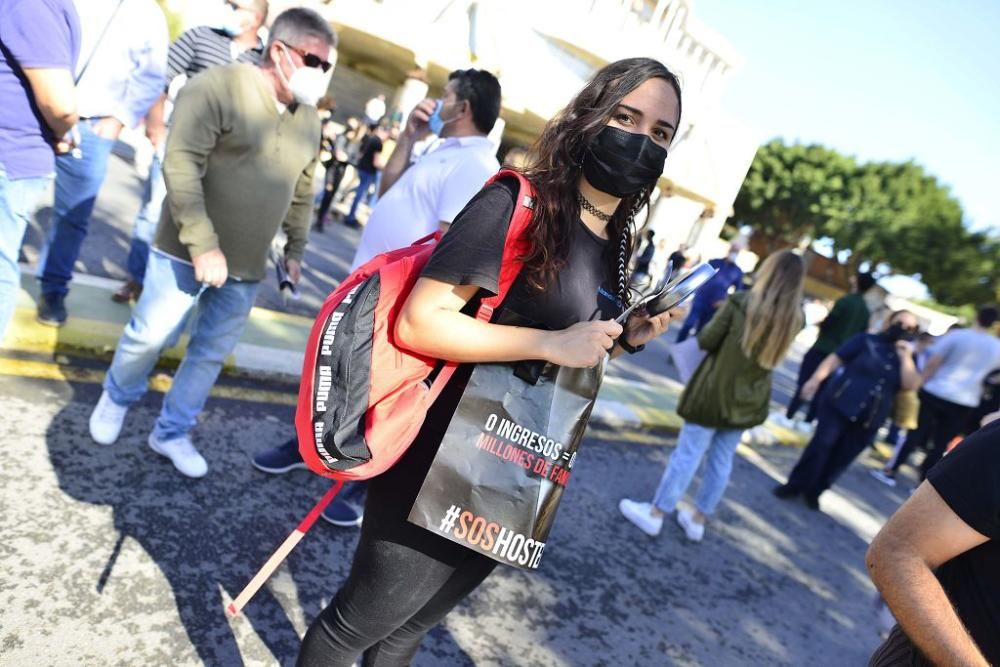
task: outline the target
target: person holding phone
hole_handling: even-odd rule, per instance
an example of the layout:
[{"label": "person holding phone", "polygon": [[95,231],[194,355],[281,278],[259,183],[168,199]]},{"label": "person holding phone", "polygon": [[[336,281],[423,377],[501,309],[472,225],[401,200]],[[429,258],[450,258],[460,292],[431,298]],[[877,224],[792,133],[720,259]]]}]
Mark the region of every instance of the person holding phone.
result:
[{"label": "person holding phone", "polygon": [[516,179],[503,179],[482,189],[457,216],[439,244],[401,310],[395,333],[400,344],[426,356],[463,363],[428,414],[420,433],[396,466],[370,481],[361,534],[348,580],[307,631],[297,663],[302,667],[347,667],[364,653],[364,664],[409,665],[425,634],[492,572],[497,561],[406,521],[475,362],[542,360],[565,367],[586,368],[601,362],[606,354],[635,350],[665,331],[671,315],[634,314],[622,329],[614,320],[630,302],[626,271],[634,245],[634,218],[649,201],[681,119],[680,87],[676,76],[655,59],[637,58],[615,62],[600,70],[560,114],[548,122],[532,153],[532,161],[524,172],[535,188],[534,214],[526,236],[530,247],[523,266],[503,305],[540,328],[485,323],[473,317],[480,298],[496,292],[506,234],[519,192]]},{"label": "person holding phone", "polygon": [[[807,401],[817,397],[817,425],[815,433],[785,483],[773,490],[774,495],[783,499],[801,496],[812,510],[819,510],[819,496],[831,486],[873,439],[890,412],[894,398],[899,390],[915,391],[921,384],[921,377],[913,361],[913,342],[919,330],[918,322],[913,313],[901,309],[888,318],[885,330],[876,334],[858,333],[827,357],[802,388],[802,395]],[[828,386],[819,390],[824,381]]]},{"label": "person holding phone", "polygon": [[708,353],[683,391],[677,413],[685,419],[677,445],[651,502],[622,499],[618,507],[624,517],[651,537],[660,534],[665,516],[674,512],[706,455],[705,473],[695,503],[696,511],[683,509],[676,512],[676,519],[690,540],[697,542],[703,540],[706,518],[713,514],[727,486],[736,449],[745,430],[761,424],[767,419],[773,370],[782,360],[802,326],[804,316],[800,308],[805,270],[803,258],[787,250],[770,255],[760,266],[751,291],[733,294],[697,337],[699,347]]},{"label": "person holding phone", "polygon": [[[499,168],[495,147],[487,136],[496,123],[501,108],[501,86],[494,75],[484,70],[468,69],[452,71],[441,99],[424,99],[412,110],[403,129],[399,134],[395,148],[382,168],[379,198],[365,226],[351,267],[352,271],[380,253],[406,246],[439,229],[446,229],[470,199]],[[432,135],[437,136],[420,155],[415,155],[415,146]],[[353,221],[350,214],[344,223]]]}]

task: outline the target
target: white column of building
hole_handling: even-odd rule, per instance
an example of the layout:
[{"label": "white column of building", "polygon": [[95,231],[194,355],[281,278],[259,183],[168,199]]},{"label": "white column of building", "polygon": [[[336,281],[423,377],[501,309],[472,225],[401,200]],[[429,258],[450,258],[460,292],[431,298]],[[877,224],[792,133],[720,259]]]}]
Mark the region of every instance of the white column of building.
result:
[{"label": "white column of building", "polygon": [[684,29],[684,19],[687,13],[687,9],[680,4],[680,0],[675,0],[677,6],[672,11],[672,15],[667,32],[667,46],[672,49],[678,49],[685,32]]},{"label": "white column of building", "polygon": [[650,21],[659,29],[663,27],[667,19],[667,15],[671,8],[671,0],[658,0]]}]

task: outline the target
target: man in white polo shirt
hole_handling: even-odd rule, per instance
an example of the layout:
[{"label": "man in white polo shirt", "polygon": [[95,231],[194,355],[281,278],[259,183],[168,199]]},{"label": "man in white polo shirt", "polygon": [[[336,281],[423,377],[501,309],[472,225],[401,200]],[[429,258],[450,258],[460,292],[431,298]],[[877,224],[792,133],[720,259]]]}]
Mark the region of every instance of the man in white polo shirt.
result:
[{"label": "man in white polo shirt", "polygon": [[[487,137],[498,117],[501,103],[501,86],[492,74],[483,70],[468,69],[452,72],[441,100],[425,99],[413,109],[393,153],[383,171],[380,197],[364,229],[352,266],[352,271],[380,253],[408,245],[440,228],[445,229],[471,198],[499,168],[494,147]],[[438,136],[421,155],[414,157],[414,146],[430,134]]]},{"label": "man in white polo shirt", "polygon": [[916,448],[927,448],[927,454],[919,470],[921,480],[925,479],[928,472],[943,456],[949,443],[960,434],[968,416],[980,403],[984,380],[991,371],[1000,367],[1000,343],[994,327],[1000,318],[1000,310],[993,305],[979,308],[975,325],[970,328],[951,331],[942,337],[930,349],[931,354],[923,370],[923,385],[919,393],[920,403],[917,429],[910,432],[882,471],[873,471],[873,477],[890,486],[895,486],[895,474]]},{"label": "man in white polo shirt", "polygon": [[[383,252],[408,245],[440,228],[446,229],[466,204],[499,169],[494,147],[486,136],[493,128],[500,111],[501,93],[499,82],[493,75],[483,70],[468,69],[452,72],[441,100],[425,99],[414,108],[391,156],[383,170],[380,197],[369,218],[355,256],[351,271]],[[362,523],[365,485],[361,482],[346,485],[321,516],[336,526],[353,527]],[[282,445],[258,453],[251,461],[262,472],[280,474],[305,465],[298,452],[297,439],[293,437]],[[414,160],[414,145],[431,134],[438,137]]]}]

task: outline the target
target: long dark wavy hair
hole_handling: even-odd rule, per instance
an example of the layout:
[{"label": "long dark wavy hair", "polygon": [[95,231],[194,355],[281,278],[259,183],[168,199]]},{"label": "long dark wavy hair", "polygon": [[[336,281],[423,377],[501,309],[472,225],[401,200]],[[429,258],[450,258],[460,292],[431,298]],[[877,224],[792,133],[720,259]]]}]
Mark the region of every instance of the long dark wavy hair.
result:
[{"label": "long dark wavy hair", "polygon": [[[566,264],[574,226],[580,215],[577,185],[586,151],[599,132],[611,119],[623,98],[649,79],[660,78],[668,82],[677,94],[679,113],[681,94],[680,85],[676,75],[660,62],[647,58],[629,58],[612,63],[599,70],[570,103],[549,122],[532,148],[530,161],[523,172],[536,188],[533,222],[527,233],[530,249],[523,259],[528,286],[540,291],[553,282],[556,275]],[[630,300],[626,272],[634,247],[636,216],[649,202],[655,183],[621,200],[608,225],[609,244],[605,257],[610,275],[616,276],[619,297],[626,306]]]}]

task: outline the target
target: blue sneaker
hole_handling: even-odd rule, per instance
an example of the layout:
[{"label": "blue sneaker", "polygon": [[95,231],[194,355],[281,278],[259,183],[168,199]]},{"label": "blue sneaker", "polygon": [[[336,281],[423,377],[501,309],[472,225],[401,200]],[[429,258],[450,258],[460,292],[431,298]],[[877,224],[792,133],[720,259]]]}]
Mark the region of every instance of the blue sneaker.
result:
[{"label": "blue sneaker", "polygon": [[298,449],[297,438],[293,438],[277,447],[261,452],[252,458],[253,465],[259,470],[273,474],[281,474],[299,468],[305,469],[307,467],[300,455]]},{"label": "blue sneaker", "polygon": [[352,483],[345,483],[341,491],[338,495],[322,513],[322,518],[331,524],[342,527],[356,527],[361,525],[363,520],[365,492],[366,488],[364,483],[356,482]]}]

